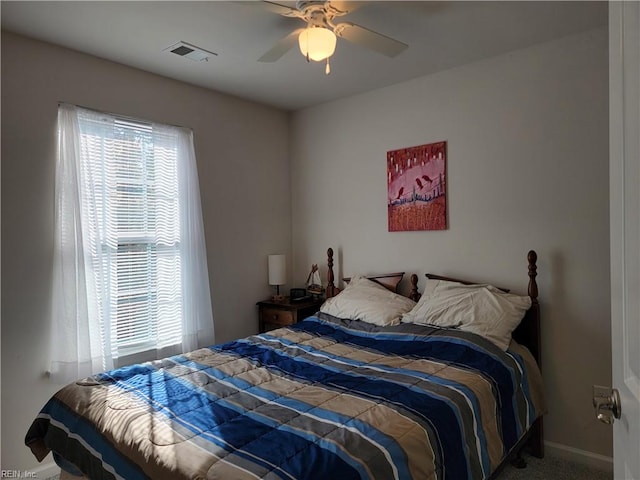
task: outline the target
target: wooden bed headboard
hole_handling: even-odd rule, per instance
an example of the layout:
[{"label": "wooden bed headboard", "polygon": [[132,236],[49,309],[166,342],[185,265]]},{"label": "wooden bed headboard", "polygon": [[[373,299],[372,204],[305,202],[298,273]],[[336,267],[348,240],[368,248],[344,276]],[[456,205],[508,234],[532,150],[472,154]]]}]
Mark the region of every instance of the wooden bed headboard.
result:
[{"label": "wooden bed headboard", "polygon": [[[382,285],[394,293],[398,293],[398,286],[403,277],[405,272],[392,273],[376,275],[370,275],[366,277]],[[332,248],[328,248],[327,253],[327,262],[328,268],[327,279],[326,298],[332,297],[338,294],[340,290],[334,283],[335,279],[333,271],[333,255],[334,253]],[[418,275],[412,274],[410,278],[411,284],[411,289],[408,297],[418,302],[420,296],[417,285],[418,283]],[[352,277],[346,277],[342,280],[348,284]]]},{"label": "wooden bed headboard", "polygon": [[[513,333],[513,338],[519,343],[527,347],[541,367],[540,324],[540,309],[538,299],[538,288],[536,280],[537,272],[537,255],[534,250],[530,250],[527,255],[528,267],[528,294],[531,299],[531,305],[520,324]],[[381,284],[396,294],[398,285],[403,277],[404,272],[376,275],[366,277]],[[340,290],[335,284],[335,278],[333,270],[333,249],[329,248],[327,252],[327,263],[328,267],[326,297],[330,298],[338,294]],[[411,284],[411,289],[408,297],[417,302],[420,297],[418,290],[418,275],[412,274],[410,278]],[[426,278],[453,281],[466,284],[480,283],[457,278],[427,273]],[[506,293],[509,289],[499,288]],[[342,279],[348,283],[350,278]]]},{"label": "wooden bed headboard", "polygon": [[[406,272],[397,272],[395,273],[372,275],[368,275],[367,278],[385,287],[389,290],[395,293],[398,293],[398,287],[405,273]],[[417,287],[418,279],[417,275],[413,274],[410,278],[412,287],[408,297],[418,302],[420,295]],[[347,277],[342,279],[345,283],[349,283],[352,277]]]}]

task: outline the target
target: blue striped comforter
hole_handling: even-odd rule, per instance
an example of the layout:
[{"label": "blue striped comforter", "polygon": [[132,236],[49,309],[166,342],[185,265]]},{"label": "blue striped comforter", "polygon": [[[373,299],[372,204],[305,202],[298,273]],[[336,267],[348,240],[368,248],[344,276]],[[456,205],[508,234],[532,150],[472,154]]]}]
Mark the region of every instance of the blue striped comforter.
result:
[{"label": "blue striped comforter", "polygon": [[51,398],[33,422],[25,441],[40,461],[51,449],[74,464],[92,479],[342,479],[479,479],[488,477],[544,409],[540,374],[529,352],[515,343],[506,353],[476,335],[455,330],[409,325],[381,328],[355,321],[338,320],[321,314],[289,327],[150,363],[117,369],[68,385]]}]

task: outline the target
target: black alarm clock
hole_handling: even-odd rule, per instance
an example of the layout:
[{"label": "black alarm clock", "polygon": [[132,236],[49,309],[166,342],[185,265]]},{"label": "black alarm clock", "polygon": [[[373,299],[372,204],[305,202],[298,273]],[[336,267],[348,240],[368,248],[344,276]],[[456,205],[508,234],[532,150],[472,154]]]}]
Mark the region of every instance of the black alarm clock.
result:
[{"label": "black alarm clock", "polygon": [[291,288],[290,291],[290,301],[293,302],[299,302],[307,300],[311,299],[310,298],[305,288]]}]

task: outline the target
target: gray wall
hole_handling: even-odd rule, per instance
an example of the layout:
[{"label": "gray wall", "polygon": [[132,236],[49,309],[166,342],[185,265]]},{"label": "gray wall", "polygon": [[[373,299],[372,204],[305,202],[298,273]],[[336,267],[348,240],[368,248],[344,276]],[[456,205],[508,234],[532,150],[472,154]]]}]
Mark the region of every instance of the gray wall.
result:
[{"label": "gray wall", "polygon": [[[591,384],[611,385],[609,266],[608,185],[608,41],[606,29],[598,29],[368,93],[296,112],[292,120],[292,182],[294,275],[297,282],[303,282],[311,262],[325,263],[325,250],[330,246],[336,250],[336,275],[398,271],[419,274],[423,282],[425,271],[490,281],[526,294],[527,280],[526,252],[537,249],[543,336],[543,371],[549,410],[545,423],[545,437],[550,446],[570,451],[577,448],[588,457],[612,456],[611,429],[595,420],[591,403]],[[448,231],[388,233],[386,210],[386,151],[443,140],[448,141]]]},{"label": "gray wall", "polygon": [[24,469],[34,467],[37,463],[22,441],[30,423],[47,399],[58,387],[43,379],[48,349],[52,256],[55,145],[57,102],[61,101],[140,118],[193,128],[198,164],[216,334],[218,342],[257,333],[256,301],[268,296],[266,263],[268,253],[290,253],[290,185],[288,151],[288,113],[181,83],[85,55],[2,32],[2,430],[2,469]]}]

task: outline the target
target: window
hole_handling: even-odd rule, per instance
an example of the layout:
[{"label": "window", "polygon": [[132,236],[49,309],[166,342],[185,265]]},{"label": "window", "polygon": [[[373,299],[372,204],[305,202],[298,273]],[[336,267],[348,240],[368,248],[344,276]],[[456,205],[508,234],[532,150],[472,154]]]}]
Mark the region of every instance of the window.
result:
[{"label": "window", "polygon": [[[79,344],[84,333],[90,346],[89,359],[91,373],[112,367],[112,359],[141,352],[154,351],[169,353],[193,349],[207,342],[213,343],[213,328],[197,175],[191,132],[179,128],[128,119],[61,104],[59,115],[59,154],[56,177],[56,232],[58,243],[54,274],[59,285],[54,284],[54,323],[68,331],[73,316]],[[68,363],[68,356],[54,343],[53,371]],[[83,345],[71,345],[78,351]],[[81,369],[78,376],[89,374]]]},{"label": "window", "polygon": [[92,254],[94,281],[105,294],[100,296],[105,302],[98,312],[109,316],[112,351],[120,355],[181,343],[182,329],[180,248],[181,244],[177,165],[177,138],[169,132],[155,133],[152,125],[116,118],[109,123],[89,112],[79,111],[81,169],[85,172],[82,191],[84,212],[95,249]]}]

